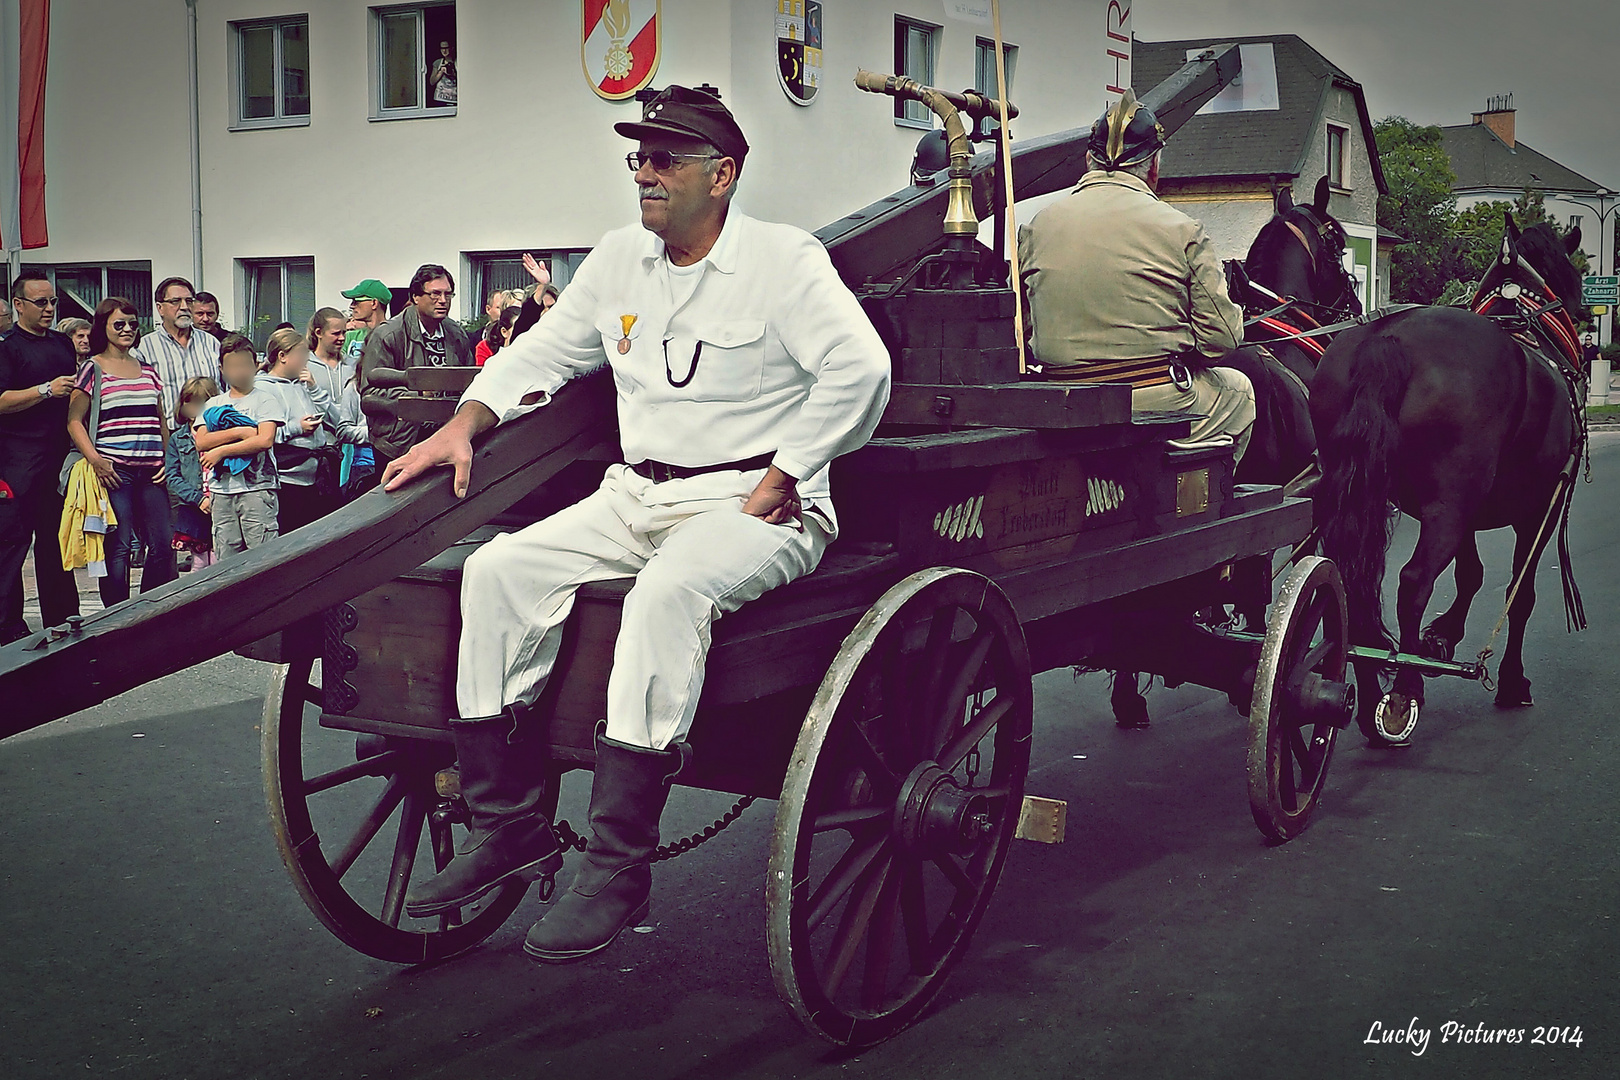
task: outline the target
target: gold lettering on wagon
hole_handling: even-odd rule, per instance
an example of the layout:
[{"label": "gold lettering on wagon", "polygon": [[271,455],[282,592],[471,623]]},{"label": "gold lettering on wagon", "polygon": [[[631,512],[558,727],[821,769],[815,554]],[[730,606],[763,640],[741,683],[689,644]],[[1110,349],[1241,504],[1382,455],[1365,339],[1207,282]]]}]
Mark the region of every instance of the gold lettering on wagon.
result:
[{"label": "gold lettering on wagon", "polygon": [[1078,533],[1083,526],[1088,490],[1078,458],[1061,459],[1020,463],[1001,467],[990,476],[980,516],[983,524],[985,545],[1001,566],[1008,567],[1030,565],[1066,554],[1074,545]]}]

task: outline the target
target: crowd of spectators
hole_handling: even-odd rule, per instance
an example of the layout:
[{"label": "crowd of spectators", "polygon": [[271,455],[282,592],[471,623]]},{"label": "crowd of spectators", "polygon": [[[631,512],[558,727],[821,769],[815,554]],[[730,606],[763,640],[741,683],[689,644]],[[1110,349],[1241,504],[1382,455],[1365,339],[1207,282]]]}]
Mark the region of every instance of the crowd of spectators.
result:
[{"label": "crowd of spectators", "polygon": [[0,301],[0,645],[27,636],[22,573],[31,548],[43,626],[59,626],[80,610],[75,568],[87,568],[106,606],[128,599],[135,567],[142,592],[308,525],[371,488],[387,464],[433,430],[396,412],[410,366],[481,366],[541,317],[558,297],[543,266],[525,255],[534,288],[493,294],[484,310],[488,325],[476,339],[449,315],[456,285],[448,268],[426,263],[409,280],[409,302],[390,318],[393,293],[379,279],[367,279],[342,294],[349,310],[322,306],[302,329],[285,322],[268,336],[262,356],[251,338],[221,325],[219,299],[175,275],[155,288],[156,325],[143,335],[137,308],[129,298],[108,297],[87,318],[56,319],[58,295],[47,273],[25,269]]}]

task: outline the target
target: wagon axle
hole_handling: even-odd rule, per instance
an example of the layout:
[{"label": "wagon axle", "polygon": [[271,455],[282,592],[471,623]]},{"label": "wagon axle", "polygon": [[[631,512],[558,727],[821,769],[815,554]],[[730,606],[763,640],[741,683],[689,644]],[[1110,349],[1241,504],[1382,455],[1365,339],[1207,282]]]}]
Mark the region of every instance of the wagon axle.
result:
[{"label": "wagon axle", "polygon": [[926,761],[914,768],[903,784],[897,803],[894,834],[903,848],[921,857],[970,851],[993,830],[989,798],[980,792],[962,788],[953,776],[932,761]]}]

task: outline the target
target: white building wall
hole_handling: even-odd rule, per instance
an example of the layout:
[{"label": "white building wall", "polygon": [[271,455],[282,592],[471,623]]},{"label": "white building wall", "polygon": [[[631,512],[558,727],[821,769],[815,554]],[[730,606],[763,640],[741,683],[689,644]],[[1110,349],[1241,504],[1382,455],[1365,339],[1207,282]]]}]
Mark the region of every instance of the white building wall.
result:
[{"label": "white building wall", "polygon": [[[457,269],[468,251],[590,247],[608,229],[636,219],[634,188],[622,158],[632,145],[612,132],[612,123],[640,116],[637,102],[605,102],[591,91],[581,70],[579,0],[461,0],[457,7],[458,109],[453,118],[371,121],[367,5],[349,0],[197,0],[204,256],[201,287],[219,294],[228,326],[242,320],[239,259],[314,256],[318,303],[338,303],[338,292],[366,276],[402,286],[419,263],[437,261]],[[904,185],[919,130],[894,124],[891,100],[857,91],[855,69],[891,70],[896,13],[940,25],[936,83],[952,89],[973,84],[975,38],[990,30],[946,18],[942,0],[824,0],[825,68],[821,93],[808,108],[791,103],[776,82],[775,0],[669,0],[663,7],[663,53],[653,85],[711,83],[719,87],[753,145],[737,199],[750,214],[815,229]],[[50,264],[150,258],[154,277],[192,274],[185,0],[58,0],[53,6],[51,73],[47,96],[47,202],[52,245],[29,253],[26,261]],[[1104,102],[1106,0],[1022,0],[1003,13],[1006,40],[1018,46],[1012,97],[1024,111],[1012,133],[1023,138],[1089,123]],[[304,13],[309,17],[312,112],[307,126],[232,132],[229,22]],[[469,282],[460,283],[463,317],[479,310]]]}]

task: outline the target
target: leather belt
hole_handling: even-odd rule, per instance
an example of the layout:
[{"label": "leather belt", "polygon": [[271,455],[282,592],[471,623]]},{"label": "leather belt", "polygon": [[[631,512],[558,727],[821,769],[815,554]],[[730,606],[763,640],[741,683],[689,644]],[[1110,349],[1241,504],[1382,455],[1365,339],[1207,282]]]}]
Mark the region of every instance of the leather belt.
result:
[{"label": "leather belt", "polygon": [[661,483],[676,479],[684,479],[715,472],[735,470],[745,472],[768,467],[774,459],[775,450],[747,459],[696,467],[687,467],[649,460],[628,464],[629,468],[639,475],[656,483]]}]

